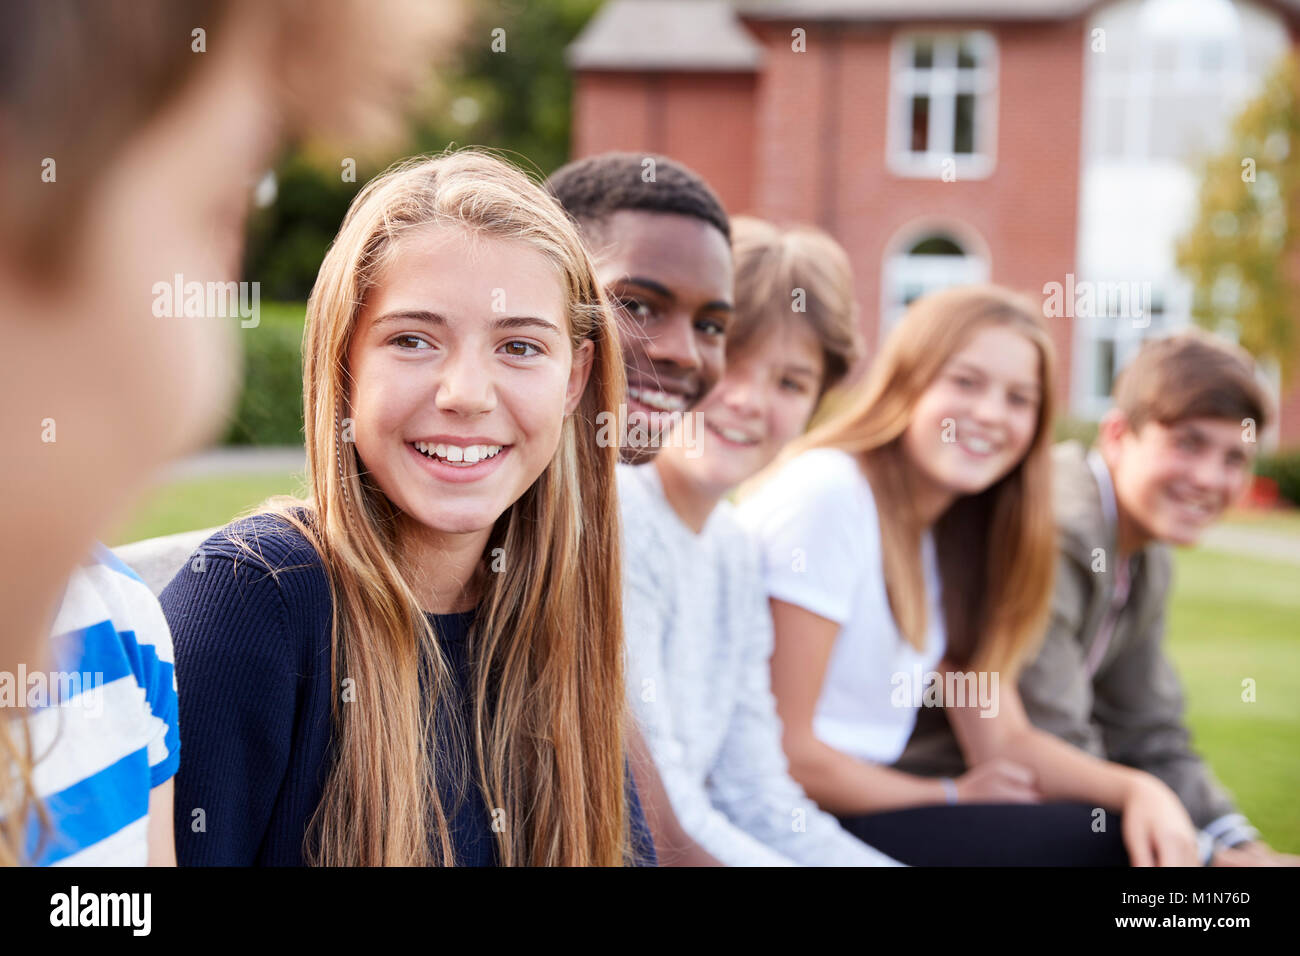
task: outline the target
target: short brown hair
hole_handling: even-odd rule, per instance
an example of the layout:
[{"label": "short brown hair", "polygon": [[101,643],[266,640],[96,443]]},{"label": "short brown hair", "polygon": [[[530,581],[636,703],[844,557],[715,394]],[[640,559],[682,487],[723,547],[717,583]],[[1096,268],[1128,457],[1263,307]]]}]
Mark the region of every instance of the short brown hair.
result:
[{"label": "short brown hair", "polygon": [[1135,431],[1151,420],[1168,426],[1191,418],[1252,419],[1261,430],[1271,415],[1271,401],[1256,376],[1255,363],[1247,352],[1226,340],[1198,328],[1192,328],[1174,335],[1148,341],[1117,377],[1112,393],[1115,407],[1121,411]]},{"label": "short brown hair", "polygon": [[[735,316],[727,334],[727,353],[740,355],[765,331],[798,315],[809,323],[817,337],[823,353],[824,371],[818,398],[844,378],[861,352],[849,256],[835,240],[821,230],[808,226],[780,227],[752,217],[739,216],[732,219],[732,245],[735,263]],[[799,310],[795,309],[795,291],[800,291]]]}]

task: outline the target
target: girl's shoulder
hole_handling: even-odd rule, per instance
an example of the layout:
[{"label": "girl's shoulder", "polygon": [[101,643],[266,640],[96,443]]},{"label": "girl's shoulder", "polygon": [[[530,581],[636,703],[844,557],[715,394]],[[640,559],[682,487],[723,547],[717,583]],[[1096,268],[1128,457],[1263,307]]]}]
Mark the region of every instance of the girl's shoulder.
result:
[{"label": "girl's shoulder", "polygon": [[[187,622],[243,622],[264,627],[271,621],[279,621],[286,632],[314,643],[322,633],[328,634],[332,611],[332,598],[327,572],[318,550],[300,529],[278,514],[265,512],[238,519],[212,533],[190,556],[159,597],[174,632],[184,630]],[[293,513],[310,526],[313,515],[303,507]]]},{"label": "girl's shoulder", "polygon": [[[316,548],[302,530],[277,512],[261,512],[236,520],[217,530],[196,550],[196,555],[228,559],[248,564],[254,569],[273,574],[299,570],[324,574],[323,562]],[[315,518],[308,508],[298,508],[292,513],[310,527]]]},{"label": "girl's shoulder", "polygon": [[864,488],[869,495],[870,489],[856,456],[839,448],[821,447],[805,451],[789,460],[772,476],[772,480],[787,483],[796,482],[807,488],[832,487],[846,489]]},{"label": "girl's shoulder", "polygon": [[828,518],[862,520],[875,519],[875,500],[869,483],[855,455],[837,448],[816,448],[802,452],[782,464],[758,483],[753,492],[742,499],[738,511],[741,522],[751,527],[760,516],[793,511],[804,513],[825,513]]}]

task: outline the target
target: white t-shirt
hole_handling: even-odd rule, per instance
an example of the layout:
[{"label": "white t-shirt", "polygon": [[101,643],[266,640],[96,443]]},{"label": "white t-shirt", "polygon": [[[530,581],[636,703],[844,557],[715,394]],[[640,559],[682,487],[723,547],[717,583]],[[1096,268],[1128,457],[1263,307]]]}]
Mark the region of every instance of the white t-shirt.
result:
[{"label": "white t-shirt", "polygon": [[910,689],[932,671],[945,653],[945,639],[933,539],[927,530],[922,541],[922,557],[928,597],[927,632],[923,651],[918,653],[900,635],[890,609],[884,580],[879,519],[872,489],[853,456],[840,450],[823,448],[805,452],[786,464],[738,507],[738,519],[760,543],[767,594],[840,624],[814,717],[814,731],[819,740],[839,750],[879,764],[892,764],[902,753],[914,727],[921,690]]}]

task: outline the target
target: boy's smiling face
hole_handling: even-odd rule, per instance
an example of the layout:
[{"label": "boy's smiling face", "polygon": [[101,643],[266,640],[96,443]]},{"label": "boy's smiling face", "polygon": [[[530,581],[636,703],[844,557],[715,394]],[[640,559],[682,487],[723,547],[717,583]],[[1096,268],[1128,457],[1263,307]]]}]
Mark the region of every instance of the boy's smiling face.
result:
[{"label": "boy's smiling face", "polygon": [[[715,227],[699,218],[680,214],[621,209],[591,227],[591,245],[599,279],[618,317],[628,382],[628,417],[652,425],[659,414],[691,411],[721,378],[725,360],[725,334],[733,312],[733,262],[728,239]],[[635,450],[624,449],[624,457],[641,461]],[[656,430],[651,428],[651,455],[657,446]]]},{"label": "boy's smiling face", "polygon": [[1178,545],[1191,545],[1241,495],[1249,478],[1256,445],[1246,440],[1241,423],[1227,419],[1205,418],[1188,419],[1168,425],[1150,421],[1133,431],[1121,412],[1113,411],[1102,422],[1098,441],[1114,482],[1123,525],[1127,520],[1135,546],[1152,539]]}]

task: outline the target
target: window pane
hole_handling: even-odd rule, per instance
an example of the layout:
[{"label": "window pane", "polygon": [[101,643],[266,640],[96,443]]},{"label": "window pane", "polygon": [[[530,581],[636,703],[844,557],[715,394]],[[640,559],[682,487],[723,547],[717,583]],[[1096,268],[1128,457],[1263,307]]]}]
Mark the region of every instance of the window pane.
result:
[{"label": "window pane", "polygon": [[1103,339],[1096,342],[1096,362],[1093,395],[1108,396],[1111,392],[1115,375],[1115,344],[1113,340]]},{"label": "window pane", "polygon": [[965,256],[964,252],[960,245],[947,236],[930,236],[916,243],[907,253],[912,256],[925,255],[956,256]]},{"label": "window pane", "polygon": [[913,40],[913,67],[919,69],[930,69],[933,64],[933,41],[929,38]]},{"label": "window pane", "polygon": [[929,96],[912,96],[912,105],[910,151],[925,153],[928,148]]},{"label": "window pane", "polygon": [[958,51],[958,69],[974,69],[978,64],[978,58],[976,46],[969,37],[963,36],[959,42]]},{"label": "window pane", "polygon": [[954,120],[954,152],[958,154],[973,154],[974,147],[975,98],[973,94],[957,94],[956,99],[956,106]]}]

